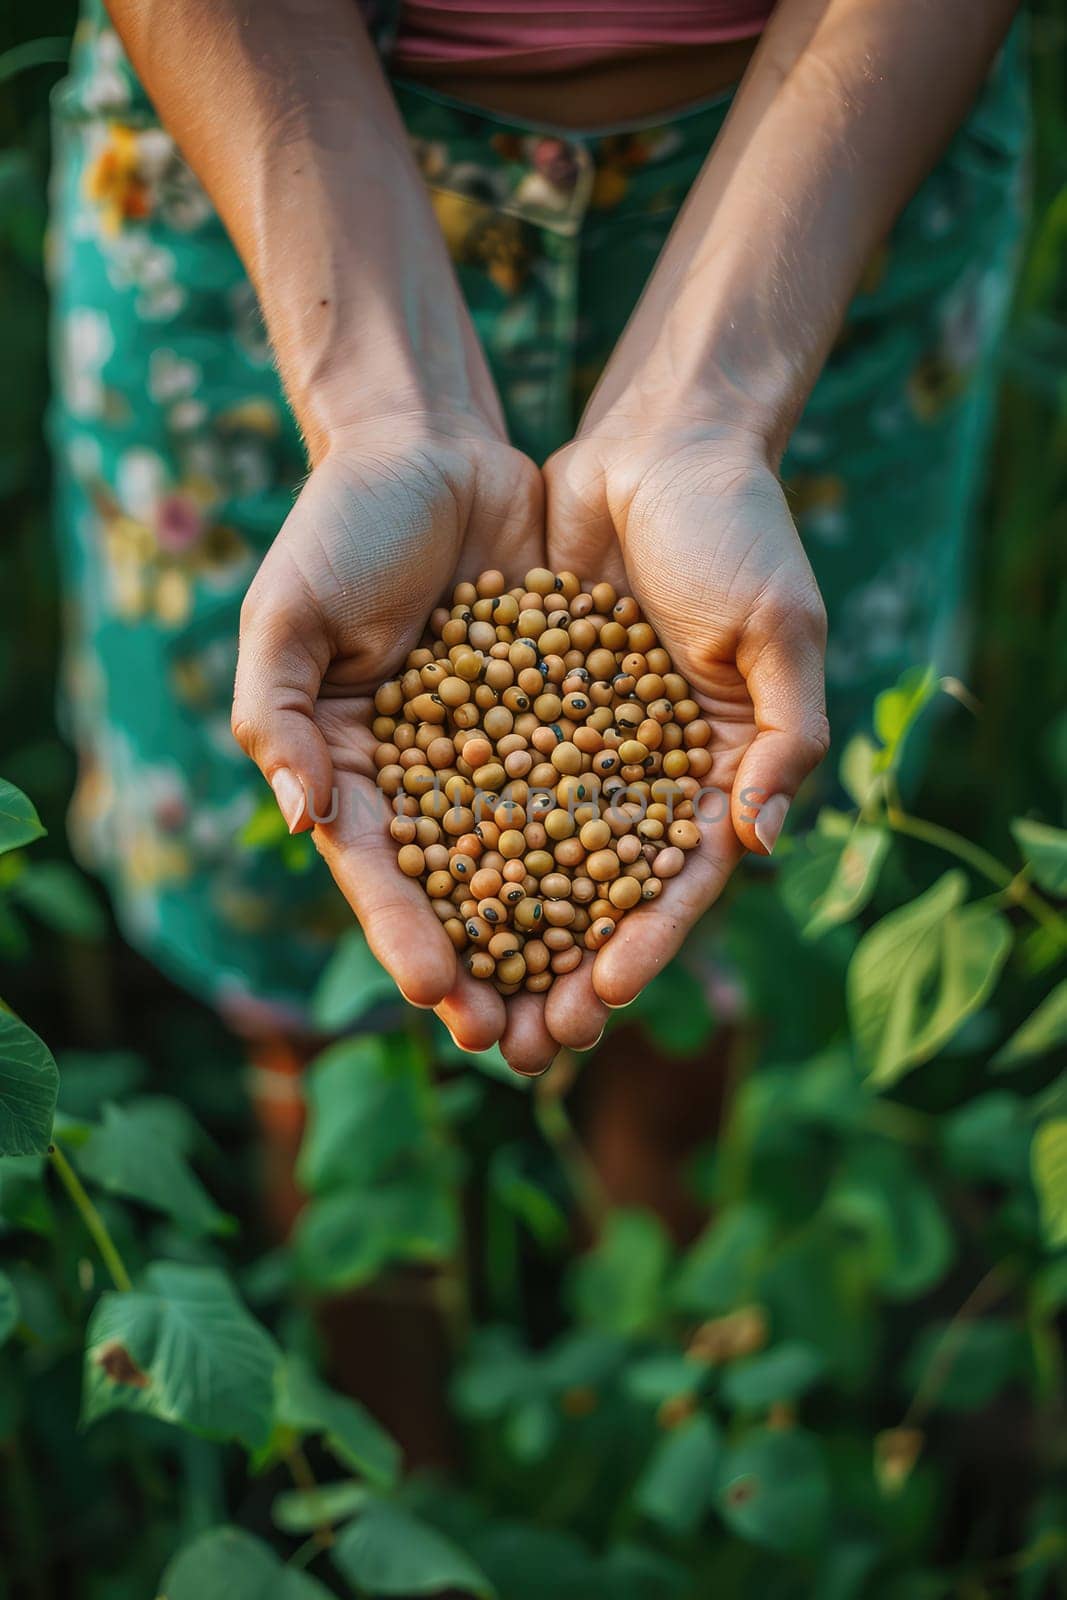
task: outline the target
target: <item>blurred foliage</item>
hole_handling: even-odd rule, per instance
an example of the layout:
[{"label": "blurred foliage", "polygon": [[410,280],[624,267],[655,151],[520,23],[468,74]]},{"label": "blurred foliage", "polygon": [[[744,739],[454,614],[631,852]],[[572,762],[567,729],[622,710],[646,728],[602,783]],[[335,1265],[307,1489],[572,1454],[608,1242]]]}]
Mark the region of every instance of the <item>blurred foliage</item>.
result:
[{"label": "blurred foliage", "polygon": [[[870,731],[839,757],[850,809],[830,812],[768,872],[743,883],[635,1007],[612,1020],[603,1055],[642,1032],[663,1059],[701,1052],[726,1075],[718,1132],[689,1174],[705,1225],[680,1246],[652,1213],[608,1204],[581,1142],[581,1064],[566,1058],[533,1087],[512,1080],[498,1055],[463,1058],[433,1022],[402,1009],[356,934],[342,942],[315,1000],[319,1024],[342,1035],[309,1068],[298,1178],[308,1198],[289,1249],[266,1248],[234,1049],[217,1026],[133,959],[62,846],[71,761],[53,723],[56,617],[45,443],[45,296],[41,268],[49,92],[72,7],[43,0],[28,15],[9,10],[0,47],[0,335],[17,383],[5,386],[0,444],[0,770],[0,1016],[0,1510],[6,1527],[0,1597],[309,1600],[331,1594],[749,1600],[934,1600],[1067,1595],[1067,1471],[1062,1321],[1067,1299],[1067,924],[1067,588],[1061,580],[1067,518],[1067,18],[1053,0],[1032,7],[1036,129],[1034,221],[1007,358],[975,601],[974,698],[921,667],[878,699]],[[452,1476],[405,1472],[401,1450],[376,1418],[384,1375],[365,1373],[359,1402],[324,1380],[318,1301],[373,1287],[385,1297],[419,1289],[438,1310],[454,1345],[449,1400],[463,1464]],[[941,731],[924,794],[904,812],[895,779],[913,723],[937,716]]]}]

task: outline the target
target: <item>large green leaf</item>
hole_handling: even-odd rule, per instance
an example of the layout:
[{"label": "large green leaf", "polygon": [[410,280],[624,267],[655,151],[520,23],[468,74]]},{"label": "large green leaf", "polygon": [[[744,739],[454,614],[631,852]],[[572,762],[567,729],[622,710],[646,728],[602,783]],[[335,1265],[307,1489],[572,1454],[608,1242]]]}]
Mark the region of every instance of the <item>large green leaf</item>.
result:
[{"label": "large green leaf", "polygon": [[326,1447],[343,1465],[359,1472],[378,1486],[388,1488],[395,1484],[400,1474],[401,1454],[396,1442],[365,1408],[355,1400],[332,1391],[300,1357],[288,1356],[279,1374],[276,1421],[300,1433],[323,1434]]},{"label": "large green leaf", "polygon": [[330,1592],[314,1578],[292,1566],[284,1564],[269,1546],[250,1534],[236,1528],[222,1527],[206,1532],[177,1554],[169,1564],[160,1582],[158,1600],[329,1600]]},{"label": "large green leaf", "polygon": [[236,1438],[255,1449],[269,1436],[273,1411],[275,1374],[280,1355],[273,1341],[243,1306],[226,1276],[217,1268],[158,1261],[145,1271],[142,1287],[128,1293],[104,1293],[91,1314],[86,1338],[83,1415],[87,1422],[116,1409],[143,1412],[211,1438]]},{"label": "large green leaf", "polygon": [[413,1150],[426,1135],[424,1079],[413,1050],[391,1048],[387,1039],[366,1037],[337,1043],[314,1061],[304,1082],[309,1111],[308,1125],[298,1160],[297,1175],[302,1186],[313,1194],[344,1185],[368,1185],[404,1152]]},{"label": "large green leaf", "polygon": [[1049,1246],[1054,1249],[1067,1245],[1067,1118],[1049,1118],[1038,1126],[1033,1137],[1031,1159],[1034,1185],[1039,1199],[1044,1235]]},{"label": "large green leaf", "polygon": [[18,1323],[20,1313],[18,1299],[14,1285],[9,1277],[0,1271],[0,1347],[5,1343]]},{"label": "large green leaf", "polygon": [[372,955],[361,931],[354,929],[343,937],[322,976],[312,998],[311,1008],[312,1020],[323,1033],[331,1034],[353,1025],[377,1004],[389,999],[399,1002],[400,996],[393,980]]},{"label": "large green leaf", "polygon": [[47,1153],[51,1138],[59,1081],[56,1065],[49,1049],[35,1033],[11,1013],[0,1008],[0,1156],[23,1156]]},{"label": "large green leaf", "polygon": [[31,801],[17,787],[0,778],[0,853],[24,846],[43,836],[46,832]]},{"label": "large green leaf", "polygon": [[1028,1061],[1067,1044],[1067,979],[1064,979],[1051,991],[994,1056],[991,1064],[994,1070],[1011,1070],[1023,1065]]},{"label": "large green leaf", "polygon": [[108,1191],[159,1210],[192,1233],[225,1232],[232,1230],[232,1222],[214,1203],[164,1126],[155,1108],[149,1104],[142,1115],[137,1106],[126,1107],[110,1104],[104,1107],[101,1121],[77,1152],[76,1163],[84,1178]]},{"label": "large green leaf", "polygon": [[1013,942],[1008,921],[986,904],[961,905],[967,886],[963,873],[953,868],[919,898],[887,915],[862,938],[848,968],[847,985],[850,1020],[858,1051],[869,1068],[869,1082],[883,1088],[935,1054],[983,1003],[992,990]]},{"label": "large green leaf", "polygon": [[649,1211],[622,1210],[612,1213],[596,1246],[577,1262],[572,1279],[572,1300],[579,1319],[588,1324],[627,1336],[650,1330],[663,1315],[665,1282],[672,1255],[670,1242],[664,1226]]},{"label": "large green leaf", "polygon": [[808,1550],[820,1544],[829,1512],[829,1484],[819,1440],[799,1429],[781,1430],[762,1429],[749,1433],[726,1454],[719,1471],[717,1504],[724,1521],[740,1537],[781,1551]]},{"label": "large green leaf", "polygon": [[828,929],[857,915],[868,903],[874,891],[890,840],[888,829],[868,823],[857,823],[844,843],[838,856],[829,884],[813,905],[803,931],[806,938],[817,938]]},{"label": "large green leaf", "polygon": [[294,1240],[295,1260],[298,1272],[307,1283],[321,1290],[336,1291],[354,1288],[371,1280],[391,1261],[437,1262],[447,1258],[456,1245],[457,1225],[455,1198],[445,1173],[431,1165],[397,1173],[391,1179],[366,1190],[355,1187],[337,1190],[313,1201],[300,1215]]},{"label": "large green leaf", "polygon": [[1013,821],[1011,825],[1013,836],[1037,884],[1049,893],[1059,898],[1067,897],[1067,831],[1036,821],[1024,818]]},{"label": "large green leaf", "polygon": [[663,1437],[652,1453],[634,1491],[635,1505],[649,1520],[678,1535],[693,1533],[715,1499],[717,1484],[716,1475],[722,1453],[721,1432],[713,1420],[704,1413],[698,1413]]},{"label": "large green leaf", "polygon": [[374,1500],[358,1518],[341,1531],[333,1551],[334,1563],[359,1592],[370,1596],[391,1595],[409,1597],[438,1594],[448,1590],[489,1600],[496,1594],[486,1575],[458,1547],[432,1527],[390,1501]]}]

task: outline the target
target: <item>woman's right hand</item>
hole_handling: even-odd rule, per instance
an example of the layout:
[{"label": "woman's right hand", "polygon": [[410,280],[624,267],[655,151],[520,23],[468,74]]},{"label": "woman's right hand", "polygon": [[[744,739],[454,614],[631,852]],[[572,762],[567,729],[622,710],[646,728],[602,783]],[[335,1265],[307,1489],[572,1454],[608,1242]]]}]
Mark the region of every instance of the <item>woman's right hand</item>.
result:
[{"label": "woman's right hand", "polygon": [[533,462],[498,438],[464,420],[398,417],[349,431],[329,441],[249,589],[242,612],[232,729],[239,742],[268,778],[291,831],[313,830],[316,845],[361,923],[371,948],[412,1004],[435,1007],[463,1049],[485,1050],[505,1034],[505,1004],[493,987],[466,975],[419,882],[402,876],[375,780],[372,696],[379,682],[395,673],[419,639],[432,608],[460,581],[493,567],[511,577],[543,562],[542,478]]}]

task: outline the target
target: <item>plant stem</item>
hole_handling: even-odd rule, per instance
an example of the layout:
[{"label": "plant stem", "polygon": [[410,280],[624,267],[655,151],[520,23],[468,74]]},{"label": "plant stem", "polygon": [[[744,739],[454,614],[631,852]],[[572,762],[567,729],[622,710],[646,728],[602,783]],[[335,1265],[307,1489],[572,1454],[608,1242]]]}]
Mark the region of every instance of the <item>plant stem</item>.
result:
[{"label": "plant stem", "polygon": [[116,1288],[122,1292],[130,1292],[133,1287],[131,1278],[104,1221],[60,1147],[53,1141],[49,1153],[52,1164],[95,1244]]},{"label": "plant stem", "polygon": [[1010,1263],[1003,1261],[994,1265],[976,1285],[949,1323],[934,1350],[899,1427],[905,1429],[920,1426],[944,1384],[953,1366],[966,1323],[1003,1298],[1012,1285],[1013,1273]]},{"label": "plant stem", "polygon": [[956,857],[995,885],[1029,913],[1061,946],[1067,947],[1067,921],[1017,875],[983,848],[942,826],[910,815],[891,803],[886,810],[886,820],[892,831],[928,844]]},{"label": "plant stem", "polygon": [[[303,1451],[299,1444],[294,1443],[285,1453],[286,1463],[295,1484],[299,1490],[306,1493],[315,1491],[318,1487],[318,1483]],[[310,1541],[320,1550],[328,1548],[334,1543],[334,1535],[331,1523],[324,1521],[315,1528]]]},{"label": "plant stem", "polygon": [[535,1119],[542,1134],[555,1153],[580,1210],[594,1238],[599,1237],[610,1210],[610,1202],[597,1173],[572,1123],[561,1098],[551,1087],[542,1088],[548,1078],[542,1078],[536,1085],[533,1096]]}]

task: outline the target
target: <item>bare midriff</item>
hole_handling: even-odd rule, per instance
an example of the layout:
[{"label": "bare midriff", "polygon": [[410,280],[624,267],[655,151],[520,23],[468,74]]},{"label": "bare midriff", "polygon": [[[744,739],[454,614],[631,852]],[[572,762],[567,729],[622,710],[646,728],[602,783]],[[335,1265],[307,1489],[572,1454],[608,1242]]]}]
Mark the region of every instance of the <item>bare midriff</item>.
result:
[{"label": "bare midriff", "polygon": [[586,66],[547,70],[532,55],[527,63],[520,58],[479,62],[421,61],[400,64],[400,75],[463,102],[518,120],[580,130],[611,126],[671,113],[730,89],[739,82],[758,41],[757,37],[692,46],[667,45],[591,62]]}]

